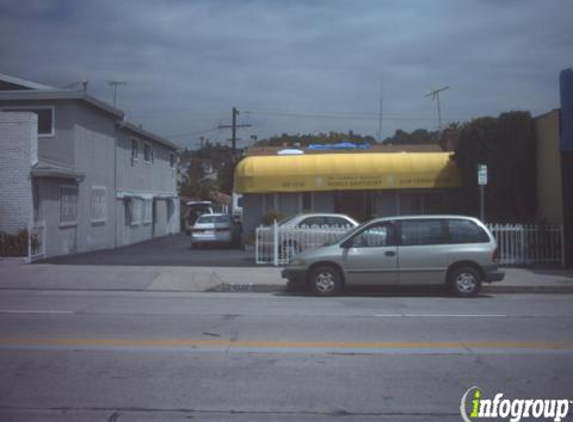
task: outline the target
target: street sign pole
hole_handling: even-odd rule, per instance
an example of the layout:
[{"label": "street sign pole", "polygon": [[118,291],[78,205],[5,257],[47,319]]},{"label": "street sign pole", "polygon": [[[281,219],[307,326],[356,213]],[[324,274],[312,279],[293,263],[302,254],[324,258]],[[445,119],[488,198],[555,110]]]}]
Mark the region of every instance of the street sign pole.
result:
[{"label": "street sign pole", "polygon": [[488,165],[480,164],[478,166],[478,184],[480,187],[480,219],[483,223],[485,220],[485,187],[487,184],[488,175],[487,166]]},{"label": "street sign pole", "polygon": [[485,220],[484,221],[485,216],[485,203],[484,205],[485,200],[484,189],[484,185],[480,185],[480,219],[483,223]]}]

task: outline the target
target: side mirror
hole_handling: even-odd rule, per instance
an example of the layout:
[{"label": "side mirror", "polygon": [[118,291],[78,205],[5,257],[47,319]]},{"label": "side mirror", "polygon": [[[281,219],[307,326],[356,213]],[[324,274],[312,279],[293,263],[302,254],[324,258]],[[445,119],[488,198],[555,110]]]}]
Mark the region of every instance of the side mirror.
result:
[{"label": "side mirror", "polygon": [[340,244],[340,247],[344,249],[349,249],[352,245],[352,240],[350,239],[348,239],[346,240]]}]

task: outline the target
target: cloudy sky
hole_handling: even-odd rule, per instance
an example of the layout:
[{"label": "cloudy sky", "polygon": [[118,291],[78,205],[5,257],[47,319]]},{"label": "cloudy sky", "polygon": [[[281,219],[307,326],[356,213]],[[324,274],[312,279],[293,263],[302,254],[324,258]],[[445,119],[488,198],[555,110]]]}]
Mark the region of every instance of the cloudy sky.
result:
[{"label": "cloudy sky", "polygon": [[396,129],[438,128],[436,101],[424,96],[433,88],[450,87],[441,94],[443,123],[520,109],[538,115],[559,106],[558,71],[573,66],[573,2],[566,0],[546,1],[514,0],[438,0],[434,1],[378,0],[291,0],[202,0],[90,0],[0,0],[0,72],[60,88],[78,81],[89,80],[88,93],[111,103],[113,94],[106,80],[127,82],[118,91],[118,107],[126,111],[130,120],[185,146],[195,147],[200,135],[222,143],[230,137],[230,130],[218,130],[216,126],[230,123],[232,106],[240,110],[239,122],[253,125],[238,132],[244,146],[254,134],[259,139],[282,133],[313,133],[335,130],[377,136],[380,102],[382,106],[382,137],[390,136]]}]

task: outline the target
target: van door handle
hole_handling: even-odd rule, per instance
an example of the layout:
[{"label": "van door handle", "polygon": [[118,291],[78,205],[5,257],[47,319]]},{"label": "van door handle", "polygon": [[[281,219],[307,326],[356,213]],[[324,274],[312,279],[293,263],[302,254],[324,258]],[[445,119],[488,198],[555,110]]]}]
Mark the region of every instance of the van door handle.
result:
[{"label": "van door handle", "polygon": [[392,251],[386,251],[385,254],[385,256],[391,257],[396,255],[396,252]]}]

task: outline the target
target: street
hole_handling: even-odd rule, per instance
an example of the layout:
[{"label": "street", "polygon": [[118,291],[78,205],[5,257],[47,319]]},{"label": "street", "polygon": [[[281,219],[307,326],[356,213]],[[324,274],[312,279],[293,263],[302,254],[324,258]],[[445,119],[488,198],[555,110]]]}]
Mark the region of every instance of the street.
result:
[{"label": "street", "polygon": [[460,421],[460,398],[471,386],[478,386],[488,398],[502,392],[508,398],[573,399],[573,294],[509,294],[485,295],[469,301],[444,297],[345,297],[323,299],[300,295],[254,293],[131,292],[30,290],[3,290],[0,299],[0,421],[161,421],[198,420],[221,421],[319,421],[334,416],[351,421]]}]

